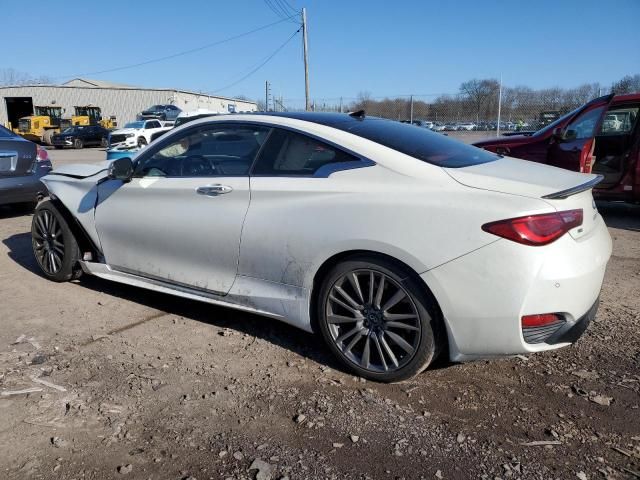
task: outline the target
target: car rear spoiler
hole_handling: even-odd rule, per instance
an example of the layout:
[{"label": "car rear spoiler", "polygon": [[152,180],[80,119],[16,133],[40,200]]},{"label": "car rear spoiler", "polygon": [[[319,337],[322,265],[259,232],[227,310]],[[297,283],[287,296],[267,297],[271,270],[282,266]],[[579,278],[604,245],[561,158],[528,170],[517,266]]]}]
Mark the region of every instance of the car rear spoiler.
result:
[{"label": "car rear spoiler", "polygon": [[565,199],[571,196],[584,191],[591,189],[598,184],[604,179],[604,175],[597,175],[596,177],[584,183],[571,188],[549,194],[542,197],[544,199]]}]

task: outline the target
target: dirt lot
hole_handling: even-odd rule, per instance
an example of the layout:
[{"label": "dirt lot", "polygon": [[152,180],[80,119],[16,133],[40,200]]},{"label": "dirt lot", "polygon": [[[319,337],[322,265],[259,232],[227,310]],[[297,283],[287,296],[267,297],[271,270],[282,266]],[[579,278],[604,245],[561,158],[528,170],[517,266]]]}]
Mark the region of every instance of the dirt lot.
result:
[{"label": "dirt lot", "polygon": [[[55,284],[40,277],[30,248],[30,215],[6,208],[0,210],[0,478],[15,479],[147,478],[172,479],[362,478],[377,479],[453,478],[550,479],[640,478],[640,206],[600,205],[615,243],[605,281],[597,320],[574,347],[538,355],[455,365],[440,362],[413,381],[391,386],[365,382],[342,371],[317,338],[267,319],[86,277],[75,283]],[[52,152],[56,164],[104,158],[104,151]],[[23,389],[38,389],[29,393],[6,395]]]}]

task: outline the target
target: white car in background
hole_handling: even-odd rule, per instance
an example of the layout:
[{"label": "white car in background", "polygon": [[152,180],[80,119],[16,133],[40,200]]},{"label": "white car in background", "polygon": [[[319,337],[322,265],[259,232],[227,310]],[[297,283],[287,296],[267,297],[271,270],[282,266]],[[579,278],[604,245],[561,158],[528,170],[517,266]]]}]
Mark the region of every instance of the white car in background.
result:
[{"label": "white car in background", "polygon": [[172,127],[174,122],[165,122],[155,119],[149,120],[139,120],[127,123],[124,128],[113,131],[109,136],[109,148],[141,148],[149,144],[157,133],[169,131]]},{"label": "white car in background", "polygon": [[363,377],[386,382],[406,379],[425,369],[439,353],[446,352],[452,361],[544,351],[568,345],[579,337],[597,311],[599,293],[612,244],[609,233],[593,202],[591,189],[601,178],[497,155],[401,122],[366,117],[363,112],[340,114],[302,113],[224,115],[201,118],[169,132],[131,159],[123,158],[97,165],[67,165],[43,177],[52,199],[39,204],[32,221],[33,252],[45,278],[64,282],[85,273],[109,280],[264,315],[321,335],[330,349],[345,366]]}]

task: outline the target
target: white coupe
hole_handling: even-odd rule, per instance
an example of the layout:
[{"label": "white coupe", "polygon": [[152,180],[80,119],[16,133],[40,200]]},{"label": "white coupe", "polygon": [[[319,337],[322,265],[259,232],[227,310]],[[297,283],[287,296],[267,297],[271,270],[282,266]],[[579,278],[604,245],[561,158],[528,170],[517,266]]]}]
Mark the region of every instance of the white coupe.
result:
[{"label": "white coupe", "polygon": [[453,361],[535,352],[563,347],[576,340],[594,316],[611,246],[609,233],[593,202],[591,190],[600,178],[492,154],[418,127],[355,113],[347,114],[299,113],[228,115],[199,119],[169,132],[135,156],[97,165],[72,165],[58,168],[44,178],[51,199],[39,204],[32,223],[32,248],[46,278],[64,282],[85,273],[114,281],[268,316],[319,334],[342,363],[361,376],[380,381],[400,381],[421,372],[443,351]]}]

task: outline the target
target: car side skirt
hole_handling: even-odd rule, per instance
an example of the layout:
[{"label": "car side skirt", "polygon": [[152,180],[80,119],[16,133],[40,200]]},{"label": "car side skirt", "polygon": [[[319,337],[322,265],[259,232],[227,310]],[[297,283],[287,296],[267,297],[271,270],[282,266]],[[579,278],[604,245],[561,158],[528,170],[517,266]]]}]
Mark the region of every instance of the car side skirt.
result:
[{"label": "car side skirt", "polygon": [[149,278],[117,270],[103,263],[79,261],[84,273],[108,280],[154,291],[220,306],[227,307],[279,320],[312,333],[308,307],[310,299],[310,293],[307,289],[245,276],[238,276],[233,285],[230,292],[226,295],[220,295],[182,285],[178,285],[158,279]]}]

